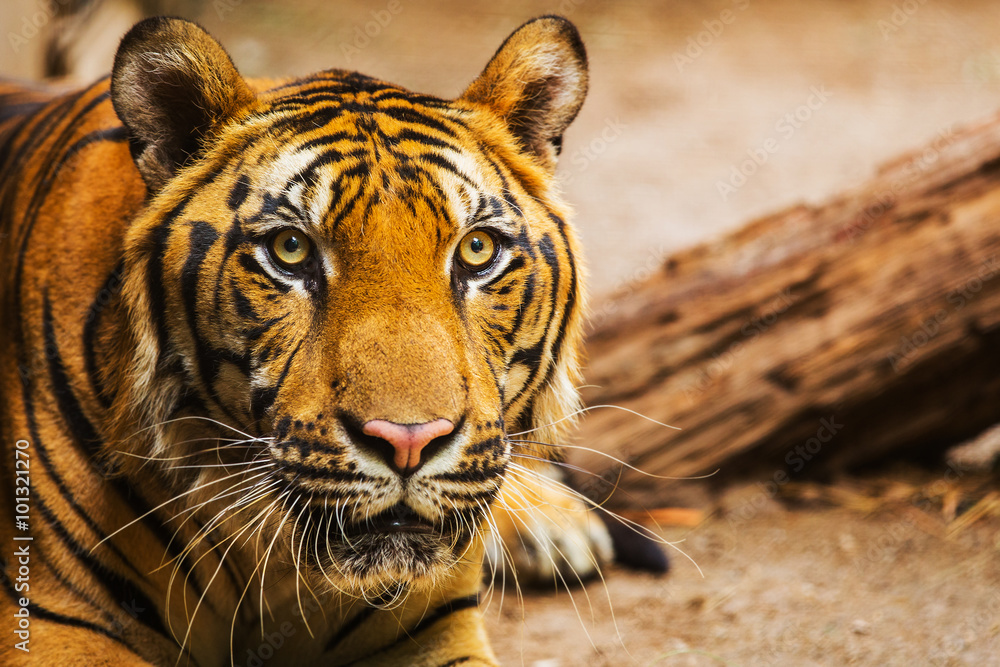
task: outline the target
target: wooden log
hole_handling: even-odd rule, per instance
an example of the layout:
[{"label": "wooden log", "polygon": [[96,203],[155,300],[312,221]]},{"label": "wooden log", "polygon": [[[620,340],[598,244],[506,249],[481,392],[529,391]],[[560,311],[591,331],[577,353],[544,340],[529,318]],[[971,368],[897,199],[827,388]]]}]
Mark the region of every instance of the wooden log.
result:
[{"label": "wooden log", "polygon": [[[584,418],[578,443],[604,454],[574,450],[570,461],[624,487],[657,493],[670,486],[616,465],[606,455],[617,457],[650,473],[681,478],[719,471],[722,478],[751,474],[758,480],[782,484],[793,477],[822,475],[893,456],[912,457],[971,437],[1000,420],[1000,116],[974,126],[943,133],[926,147],[884,166],[871,181],[818,207],[798,206],[755,222],[720,239],[670,256],[657,274],[596,304],[588,342],[589,366],[584,397],[588,405],[614,404],[683,429],[676,432],[617,409],[594,409]],[[594,478],[581,478],[576,483],[593,492]]]}]

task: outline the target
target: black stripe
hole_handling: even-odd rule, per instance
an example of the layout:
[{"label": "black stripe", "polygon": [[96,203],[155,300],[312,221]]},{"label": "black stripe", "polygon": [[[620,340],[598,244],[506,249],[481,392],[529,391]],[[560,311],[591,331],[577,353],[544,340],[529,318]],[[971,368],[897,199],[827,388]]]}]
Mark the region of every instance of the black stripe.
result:
[{"label": "black stripe", "polygon": [[[22,315],[22,286],[24,274],[24,266],[27,258],[32,232],[37,220],[37,214],[49,191],[53,182],[51,178],[46,178],[46,173],[59,168],[61,164],[49,162],[45,169],[40,170],[36,176],[39,181],[36,185],[22,219],[24,223],[22,229],[16,231],[20,233],[17,255],[17,264],[14,274],[14,281],[9,292],[14,300],[12,312],[17,316]],[[78,94],[68,97],[58,106],[47,114],[31,132],[32,137],[21,146],[7,174],[20,170],[22,160],[41,159],[34,151],[38,144],[49,138],[48,126],[56,124],[69,116],[76,104],[88,91],[82,91]],[[62,131],[50,148],[50,153],[55,152],[55,148],[62,146],[85,116],[98,104],[108,98],[108,93],[104,92],[88,103],[77,113]],[[25,343],[23,327],[16,327],[16,343],[20,361],[24,367],[29,367],[24,356],[28,348]],[[17,188],[7,187],[4,201],[0,203],[0,211],[14,211],[13,200],[17,193]],[[9,218],[10,225],[14,225],[14,220]]]},{"label": "black stripe", "polygon": [[432,164],[454,175],[471,187],[477,187],[470,178],[460,171],[457,166],[445,157],[432,153],[424,153],[416,157],[420,160]]},{"label": "black stripe", "polygon": [[[34,403],[31,395],[32,385],[30,381],[23,384],[23,398],[30,436],[33,448],[43,466],[48,473],[63,499],[84,522],[90,529],[103,539],[104,533],[89,514],[79,505],[62,478],[58,474],[38,431],[38,427],[34,412]],[[124,562],[128,564],[127,560],[114,543],[109,541],[107,543],[112,552]],[[137,572],[133,566],[133,572]]]},{"label": "black stripe", "polygon": [[228,207],[234,211],[238,209],[246,199],[250,190],[250,182],[249,177],[245,174],[240,175],[230,192],[227,202]]},{"label": "black stripe", "polygon": [[308,140],[297,147],[297,151],[307,151],[316,148],[326,147],[341,141],[361,141],[361,138],[355,133],[351,133],[344,131],[337,131],[315,138]]},{"label": "black stripe", "polygon": [[535,295],[536,274],[530,271],[527,275],[518,309],[513,323],[510,332],[505,336],[505,340],[508,346],[513,345],[517,334],[520,330],[522,326],[525,313],[530,307]]},{"label": "black stripe", "polygon": [[[60,414],[75,444],[83,445],[86,458],[92,461],[99,459],[103,442],[85,414],[71,387],[54,330],[50,304],[47,289],[43,292],[43,336],[49,361],[49,373]],[[25,388],[25,405],[34,446],[44,467],[52,478],[65,501],[82,517],[89,528],[102,540],[108,536],[78,503],[56,471],[37,430],[34,414],[33,403],[29,396],[31,386],[30,382]],[[115,490],[124,503],[136,510],[142,519],[142,524],[156,536],[164,546],[170,545],[170,554],[178,556],[179,568],[186,574],[190,574],[189,565],[181,559],[167,530],[154,516],[147,514],[149,507],[121,477],[103,481]],[[107,541],[108,548],[135,573],[140,574],[113,541]],[[198,582],[194,579],[193,588],[200,589]]]},{"label": "black stripe", "polygon": [[[56,181],[56,177],[66,163],[67,156],[65,151],[60,151],[61,147],[69,140],[88,114],[96,107],[110,97],[109,92],[105,91],[91,100],[80,109],[62,130],[58,138],[50,146],[48,156],[57,155],[58,159],[50,160],[46,165],[45,169],[38,172],[36,184],[23,218],[27,222],[19,253],[17,276],[22,275],[24,259],[27,253],[27,242],[34,227],[38,214]],[[86,136],[74,144],[74,146],[88,140]],[[29,157],[38,158],[37,154]]]},{"label": "black stripe", "polygon": [[382,90],[371,94],[371,98],[379,102],[392,101],[399,101],[408,107],[412,107],[414,105],[425,106],[437,109],[445,109],[449,107],[449,102],[440,98],[418,93],[414,93],[406,90],[394,87],[390,85]]},{"label": "black stripe", "polygon": [[506,464],[488,466],[484,465],[480,461],[476,461],[468,468],[464,470],[434,474],[432,479],[442,481],[468,483],[482,483],[490,481],[502,475],[506,467]]},{"label": "black stripe", "polygon": [[513,356],[511,362],[527,363],[529,368],[529,374],[521,388],[510,400],[511,405],[516,404],[520,397],[534,388],[541,370],[541,363],[545,358],[544,354],[553,326],[552,315],[555,311],[555,307],[561,284],[561,270],[559,264],[559,258],[551,238],[546,232],[538,244],[539,252],[549,267],[551,276],[551,287],[547,297],[548,314],[549,319],[546,323],[546,330],[540,340],[530,348],[521,350]]},{"label": "black stripe", "polygon": [[166,321],[167,301],[163,272],[163,256],[166,250],[166,243],[170,233],[170,226],[186,204],[187,199],[176,206],[167,216],[164,220],[157,224],[149,234],[148,239],[150,246],[150,257],[145,276],[146,290],[150,300],[149,314],[153,318],[157,334],[158,353],[158,360],[162,359],[168,349],[169,334]]},{"label": "black stripe", "polygon": [[[341,223],[346,217],[356,206],[360,198],[364,193],[363,187],[358,187],[357,189],[341,207],[340,211],[336,213],[330,224],[331,233],[335,233]],[[370,169],[366,164],[359,164],[341,175],[342,178],[347,175],[353,175],[348,172],[357,171],[359,176],[363,173],[367,174]]]},{"label": "black stripe", "polygon": [[[353,177],[364,177],[370,172],[369,151],[363,147],[346,153],[334,148],[330,148],[315,156],[303,171],[296,174],[289,182],[289,186],[297,182],[311,184],[318,181],[316,175],[319,170],[328,165],[343,163],[354,161],[353,165],[341,171],[331,186],[340,187],[345,179]],[[330,210],[334,209],[339,198],[335,198],[330,206]],[[303,215],[298,215],[296,219],[304,219]]]},{"label": "black stripe", "polygon": [[[29,609],[31,616],[47,621],[60,624],[83,629],[103,635],[111,639],[132,651],[130,647],[124,642],[120,636],[111,630],[86,620],[54,612],[36,603],[30,602]],[[19,597],[7,572],[8,563],[4,562],[0,564],[0,581],[5,591],[15,605],[19,605]]]},{"label": "black stripe", "polygon": [[498,449],[502,451],[503,445],[500,436],[493,436],[471,445],[466,448],[466,455],[479,455],[491,449]]},{"label": "black stripe", "polygon": [[243,252],[238,255],[237,260],[243,269],[263,279],[262,281],[255,281],[265,289],[270,288],[276,290],[282,294],[286,294],[292,289],[289,285],[279,282],[267,271],[263,267],[253,254],[249,252]]},{"label": "black stripe", "polygon": [[[54,330],[50,303],[47,288],[43,294],[43,334],[46,351],[49,357],[49,366],[50,378],[59,411],[72,436],[75,443],[83,445],[87,458],[93,461],[100,458],[102,441],[91,423],[85,415],[82,408],[71,387]],[[136,501],[129,487],[120,479],[109,482],[123,499],[128,499],[130,505],[135,506]],[[170,544],[170,540],[166,538],[165,529],[153,519],[144,516],[143,524],[159,537],[164,545]],[[134,571],[135,569],[114,543],[109,542],[109,546],[114,553]],[[102,540],[107,536],[91,519],[87,524]],[[50,474],[54,474],[46,450],[43,461]],[[63,496],[68,500],[72,499],[72,493],[62,486]],[[80,513],[85,513],[74,501],[70,504]],[[185,572],[189,569],[184,565],[180,568]]]},{"label": "black stripe", "polygon": [[47,104],[48,100],[40,100],[25,102],[18,102],[10,103],[7,98],[16,97],[13,95],[4,95],[0,100],[0,122],[5,121],[18,116],[29,116],[39,110]]},{"label": "black stripe", "polygon": [[550,218],[556,222],[562,237],[570,270],[570,275],[567,299],[559,326],[558,332],[551,348],[553,361],[544,379],[543,384],[548,382],[559,360],[562,346],[568,324],[577,307],[576,294],[578,287],[578,279],[576,265],[569,244],[563,220],[554,214],[550,213]]},{"label": "black stripe", "polygon": [[468,596],[452,600],[440,606],[419,622],[408,634],[414,638],[444,618],[460,611],[477,607],[479,603],[479,598],[478,594],[473,594]]},{"label": "black stripe", "polygon": [[356,630],[378,610],[375,607],[367,606],[359,612],[342,626],[330,639],[326,647],[325,652],[332,652]]},{"label": "black stripe", "polygon": [[275,86],[266,90],[265,93],[272,94],[285,90],[296,88],[307,89],[310,84],[329,84],[336,81],[337,70],[324,70],[298,79]]},{"label": "black stripe", "polygon": [[251,413],[257,420],[261,419],[273,405],[277,397],[278,392],[284,381],[290,369],[291,363],[302,345],[301,339],[289,356],[281,373],[276,383],[272,387],[255,389],[252,393],[251,400]]},{"label": "black stripe", "polygon": [[108,142],[123,143],[128,140],[127,132],[123,126],[118,126],[91,132],[70,146],[63,154],[53,174],[47,178],[52,179],[71,157],[84,148],[92,144],[108,141]]},{"label": "black stripe", "polygon": [[[254,322],[260,322],[260,318],[253,305],[242,289],[236,284],[230,285],[230,292],[231,298],[236,308],[236,313],[240,318]],[[255,336],[258,337],[270,327],[260,327],[261,331]],[[283,318],[272,318],[271,322],[278,321]]]},{"label": "black stripe", "polygon": [[[36,148],[51,136],[51,129],[67,117],[72,111],[78,101],[88,92],[84,90],[61,99],[56,105],[39,116],[29,116],[19,125],[4,146],[4,150],[0,157],[0,165],[4,166],[4,174],[8,175],[21,172],[22,165],[29,159],[36,157]],[[12,156],[10,150],[16,138],[20,136],[22,131],[27,129],[37,117],[38,122],[30,128],[26,139]],[[6,197],[0,210],[12,211],[11,201],[17,194],[16,188],[7,188]]]},{"label": "black stripe", "polygon": [[220,361],[212,352],[212,348],[199,334],[198,310],[199,294],[199,279],[202,265],[212,247],[221,236],[209,223],[202,221],[190,221],[188,254],[180,274],[181,294],[189,332],[195,349],[197,366],[202,386],[207,387],[211,399],[219,404],[218,397],[212,385],[220,367]]},{"label": "black stripe", "polygon": [[183,212],[195,194],[217,175],[213,172],[209,172],[201,177],[188,194],[163,217],[147,236],[144,245],[145,255],[150,257],[145,276],[146,291],[150,299],[149,315],[153,318],[157,333],[158,351],[158,368],[169,349],[169,333],[166,320],[167,302],[163,271],[163,258],[173,223]]},{"label": "black stripe", "polygon": [[418,110],[410,107],[389,107],[387,108],[379,108],[379,112],[403,123],[421,126],[432,129],[449,137],[458,140],[458,134],[449,124],[465,128],[463,123],[454,118],[434,118],[425,114]]},{"label": "black stripe", "polygon": [[413,141],[423,145],[444,148],[459,152],[458,148],[452,144],[446,141],[423,132],[409,128],[405,128],[393,137],[396,141]]},{"label": "black stripe", "polygon": [[493,293],[500,294],[504,294],[509,293],[510,288],[503,292],[491,289],[502,279],[511,277],[511,274],[523,268],[525,264],[525,260],[523,256],[517,255],[509,261],[503,272],[499,273],[488,281],[479,285],[479,289]]},{"label": "black stripe", "polygon": [[290,461],[280,461],[280,472],[286,476],[298,479],[353,483],[372,480],[359,472],[349,472],[332,468],[319,467]]},{"label": "black stripe", "polygon": [[115,572],[91,555],[90,551],[75,541],[66,528],[57,518],[41,497],[35,495],[32,502],[42,518],[46,521],[63,544],[105,588],[114,600],[120,604],[128,604],[131,608],[142,609],[146,612],[136,615],[135,619],[170,641],[170,637],[159,616],[156,605],[130,580]]},{"label": "black stripe", "polygon": [[[222,257],[216,266],[225,267],[236,250],[247,238],[241,226],[238,215],[234,217],[225,235],[225,240]],[[224,279],[230,274],[224,270],[219,270],[216,275],[214,294],[215,303],[220,303]]]},{"label": "black stripe", "polygon": [[88,459],[95,460],[100,454],[101,440],[94,427],[86,416],[72,389],[55,335],[52,312],[47,287],[43,291],[43,333],[44,347],[48,361],[49,376],[59,412],[73,437],[73,442],[83,445]]},{"label": "black stripe", "polygon": [[365,663],[380,654],[384,654],[397,646],[403,641],[416,639],[418,635],[439,621],[454,613],[467,609],[477,607],[479,602],[477,593],[469,596],[452,600],[438,607],[432,612],[426,616],[411,630],[403,634],[395,641],[373,653],[353,661],[349,665],[357,665]]},{"label": "black stripe", "polygon": [[86,372],[91,387],[99,403],[106,409],[110,407],[111,399],[101,381],[97,360],[97,347],[96,338],[102,314],[121,289],[124,269],[123,264],[121,260],[101,286],[91,303],[84,326],[83,335],[83,354]]}]

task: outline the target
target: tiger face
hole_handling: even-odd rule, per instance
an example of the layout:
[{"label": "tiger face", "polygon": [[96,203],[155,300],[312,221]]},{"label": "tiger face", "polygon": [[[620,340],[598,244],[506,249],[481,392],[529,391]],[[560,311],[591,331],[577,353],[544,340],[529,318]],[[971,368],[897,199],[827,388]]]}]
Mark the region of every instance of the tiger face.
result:
[{"label": "tiger face", "polygon": [[[577,34],[568,23],[545,18],[528,24],[508,39],[478,79],[456,101],[439,100],[353,73],[332,70],[258,91],[242,79],[223,50],[199,28],[186,22],[160,19],[141,23],[126,36],[116,59],[111,95],[150,195],[146,210],[127,232],[124,273],[128,323],[117,352],[120,390],[113,402],[121,449],[136,456],[118,463],[130,474],[168,480],[220,530],[258,540],[248,567],[261,567],[262,553],[289,560],[315,580],[368,598],[436,584],[473,546],[512,457],[549,457],[551,451],[513,449],[507,434],[542,427],[539,441],[556,442],[556,423],[575,408],[582,294],[576,242],[551,182],[562,134],[581,106],[586,89],[586,60]],[[155,473],[135,463],[146,457],[161,461]],[[179,471],[200,464],[196,484]]]}]

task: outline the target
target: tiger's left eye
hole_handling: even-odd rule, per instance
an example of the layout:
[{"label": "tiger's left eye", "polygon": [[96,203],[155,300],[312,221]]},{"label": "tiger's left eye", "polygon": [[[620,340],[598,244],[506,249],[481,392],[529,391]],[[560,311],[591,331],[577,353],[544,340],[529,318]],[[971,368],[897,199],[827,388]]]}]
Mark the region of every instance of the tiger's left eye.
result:
[{"label": "tiger's left eye", "polygon": [[293,229],[284,229],[276,234],[271,240],[269,249],[273,259],[281,266],[287,269],[294,269],[302,266],[311,255],[311,242],[301,231]]},{"label": "tiger's left eye", "polygon": [[475,230],[465,235],[459,244],[457,253],[459,262],[470,271],[480,271],[490,265],[497,253],[498,247],[491,234],[482,230]]}]

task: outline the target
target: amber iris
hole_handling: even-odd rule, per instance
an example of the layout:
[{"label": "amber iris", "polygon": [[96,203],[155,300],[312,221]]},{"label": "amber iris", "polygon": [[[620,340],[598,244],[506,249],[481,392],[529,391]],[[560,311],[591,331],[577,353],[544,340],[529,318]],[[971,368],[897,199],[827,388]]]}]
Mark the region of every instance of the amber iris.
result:
[{"label": "amber iris", "polygon": [[479,271],[489,266],[496,254],[497,245],[490,234],[481,230],[476,230],[465,235],[458,246],[458,258],[462,265],[472,271]]},{"label": "amber iris", "polygon": [[311,251],[311,241],[301,232],[294,229],[286,229],[276,233],[271,242],[271,253],[275,260],[282,266],[289,269],[299,267],[309,258]]}]

